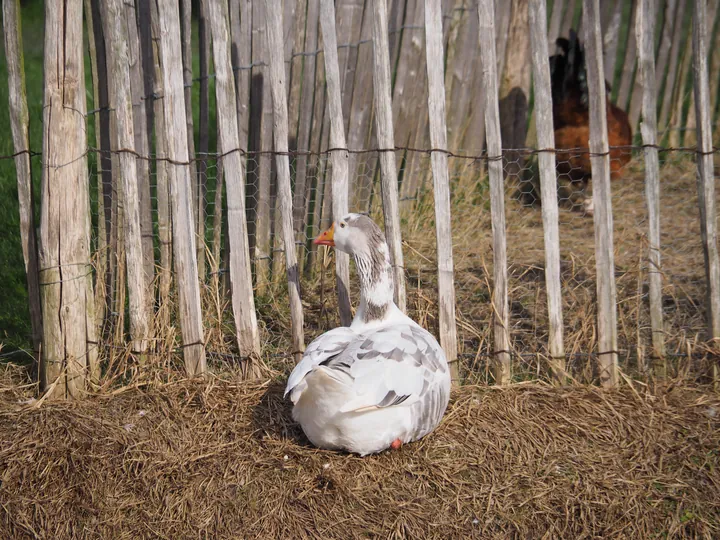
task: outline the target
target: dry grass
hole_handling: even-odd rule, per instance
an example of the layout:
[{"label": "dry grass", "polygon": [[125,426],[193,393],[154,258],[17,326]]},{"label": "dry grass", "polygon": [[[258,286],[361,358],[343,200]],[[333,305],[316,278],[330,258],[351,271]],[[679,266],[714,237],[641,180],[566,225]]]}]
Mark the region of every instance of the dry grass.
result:
[{"label": "dry grass", "polygon": [[699,388],[671,387],[608,392],[592,387],[551,388],[539,385],[516,385],[505,389],[467,386],[456,391],[444,421],[434,434],[401,450],[364,458],[313,449],[291,420],[280,382],[233,383],[214,380],[206,384],[181,381],[169,384],[128,387],[75,403],[25,403],[18,391],[0,386],[0,538],[211,538],[498,537],[718,537],[720,527],[720,398]]}]

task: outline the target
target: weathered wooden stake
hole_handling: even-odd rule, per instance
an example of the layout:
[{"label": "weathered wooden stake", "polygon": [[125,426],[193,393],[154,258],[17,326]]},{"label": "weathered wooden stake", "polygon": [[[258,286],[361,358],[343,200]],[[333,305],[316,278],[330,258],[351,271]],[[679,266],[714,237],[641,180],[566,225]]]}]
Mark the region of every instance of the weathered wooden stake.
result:
[{"label": "weathered wooden stake", "polygon": [[562,381],[565,374],[565,356],[563,338],[563,323],[561,289],[559,224],[555,154],[551,149],[555,146],[552,107],[550,69],[548,61],[549,54],[545,32],[546,8],[546,0],[529,0],[529,22],[535,102],[534,110],[536,121],[538,148],[551,150],[537,154],[541,186],[541,195],[545,253],[545,277],[547,294],[549,327],[548,347],[551,368],[556,379]]},{"label": "weathered wooden stake", "polygon": [[510,383],[511,369],[509,325],[506,230],[504,200],[504,186],[498,98],[497,65],[495,50],[495,36],[493,0],[479,0],[478,10],[479,24],[479,43],[481,55],[481,67],[483,74],[483,85],[485,89],[485,118],[487,138],[488,170],[490,181],[491,211],[492,217],[494,290],[492,296],[494,312],[494,355],[493,370],[496,384]]},{"label": "weathered wooden stake", "polygon": [[391,84],[389,58],[387,11],[385,0],[372,0],[373,18],[373,52],[374,62],[373,79],[375,122],[378,145],[380,149],[380,161],[385,233],[389,247],[395,287],[395,302],[402,311],[406,311],[406,293],[398,201],[397,172],[395,160],[395,149],[392,119]]},{"label": "weathered wooden stake", "polygon": [[3,30],[5,41],[6,62],[8,74],[9,109],[17,178],[20,219],[20,232],[28,289],[29,306],[34,354],[39,355],[43,335],[38,266],[38,257],[29,143],[29,120],[26,93],[19,0],[3,0]]},{"label": "weathered wooden stake", "polygon": [[707,301],[708,335],[715,351],[720,350],[720,264],[717,243],[716,199],[713,155],[714,151],[713,146],[708,75],[708,44],[709,36],[707,20],[707,8],[705,0],[694,0],[692,46],[697,139],[697,163],[698,169],[697,184],[704,258],[707,281]]},{"label": "weathered wooden stake", "polygon": [[[332,189],[332,210],[333,220],[339,219],[348,212],[348,153],[346,149],[346,142],[342,109],[340,76],[339,72],[335,18],[335,8],[332,0],[321,0],[320,7],[320,21],[324,47],[324,53],[330,121],[330,141],[333,182]],[[336,262],[336,280],[340,321],[342,326],[349,326],[352,320],[349,293],[349,255],[336,250],[335,254]]]},{"label": "weathered wooden stake", "polygon": [[618,382],[617,334],[616,294],[613,236],[613,222],[611,201],[609,155],[607,124],[606,89],[604,78],[602,43],[600,28],[599,0],[583,0],[585,19],[585,36],[587,75],[588,80],[590,135],[589,145],[592,169],[597,290],[598,363],[600,383],[604,386],[616,386]]},{"label": "weathered wooden stake", "polygon": [[437,253],[440,342],[450,363],[452,379],[459,380],[459,368],[457,360],[457,331],[455,319],[455,298],[451,219],[450,191],[447,153],[447,135],[445,111],[445,95],[443,66],[442,21],[439,3],[434,0],[425,0],[425,24],[426,62],[429,88],[428,101],[431,147],[439,150],[432,152],[431,157],[434,182],[435,220]]},{"label": "weathered wooden stake", "polygon": [[239,147],[234,79],[231,63],[227,5],[222,2],[210,1],[209,6],[209,19],[216,75],[215,81],[219,135],[219,151],[222,156],[226,185],[228,213],[228,231],[230,246],[230,272],[233,312],[240,355],[249,359],[243,371],[247,378],[253,378],[259,375],[256,362],[260,354],[260,344],[252,285],[248,236],[245,206],[245,181]]},{"label": "weathered wooden stake", "polygon": [[62,2],[46,2],[45,7],[43,145],[43,165],[39,249],[41,299],[43,315],[43,338],[40,377],[41,388],[54,397],[81,397],[85,387],[88,371],[92,372],[97,361],[96,327],[90,258],[90,213],[88,192],[89,188],[86,152],[86,98],[83,57],[82,0],[66,0]]},{"label": "weathered wooden stake", "polygon": [[108,57],[108,68],[111,107],[116,120],[119,156],[121,185],[123,192],[124,239],[129,299],[130,332],[134,351],[142,355],[147,351],[151,316],[150,287],[145,274],[140,213],[140,199],[135,151],[135,130],[134,126],[127,35],[125,31],[125,6],[122,0],[105,0],[103,18]]},{"label": "weathered wooden stake", "polygon": [[303,310],[300,298],[300,288],[292,218],[292,197],[288,154],[288,140],[287,97],[284,78],[285,74],[282,35],[282,12],[279,0],[265,0],[266,23],[269,55],[269,71],[273,105],[273,128],[278,176],[278,198],[286,265],[289,298],[292,326],[291,330],[292,336],[293,355],[297,363],[301,359],[304,348],[303,321]]},{"label": "weathered wooden stake", "polygon": [[655,0],[640,0],[639,10],[636,21],[636,27],[639,61],[639,71],[637,76],[642,87],[642,122],[640,126],[644,145],[646,201],[648,212],[648,232],[649,300],[653,349],[652,361],[656,376],[664,377],[666,372],[665,359],[665,343],[663,325],[662,290],[662,274],[660,244],[660,169],[657,142],[657,91],[654,50],[655,22],[653,6]]},{"label": "weathered wooden stake", "polygon": [[179,304],[179,316],[183,339],[183,349],[187,374],[191,377],[204,374],[206,370],[206,361],[195,247],[195,222],[193,218],[191,199],[191,180],[189,163],[187,123],[182,74],[182,66],[180,36],[180,19],[176,0],[158,0],[160,19],[160,44],[162,63],[164,94],[162,99],[164,107],[166,151],[169,162],[167,167],[172,211],[174,260]]}]

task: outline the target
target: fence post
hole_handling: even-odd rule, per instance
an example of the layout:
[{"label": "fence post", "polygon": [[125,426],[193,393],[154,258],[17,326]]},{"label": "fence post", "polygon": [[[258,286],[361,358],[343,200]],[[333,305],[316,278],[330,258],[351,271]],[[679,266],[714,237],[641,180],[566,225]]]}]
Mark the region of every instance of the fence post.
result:
[{"label": "fence post", "polygon": [[[693,36],[692,41],[694,85],[697,135],[698,195],[700,210],[701,229],[707,284],[708,335],[716,352],[720,346],[720,282],[720,264],[718,256],[713,148],[707,60],[708,56],[708,39],[707,12],[705,0],[695,0],[693,15]],[[717,363],[713,369],[717,377]]]},{"label": "fence post", "polygon": [[431,148],[439,150],[431,153],[434,187],[438,280],[440,342],[450,363],[452,379],[459,380],[459,368],[457,360],[457,332],[455,320],[455,298],[449,177],[448,172],[446,114],[445,110],[444,66],[442,21],[439,1],[434,0],[425,0],[425,26],[426,60],[428,83],[428,104]]},{"label": "fence post", "polygon": [[29,143],[29,121],[26,92],[24,67],[22,59],[22,42],[19,0],[3,0],[3,28],[8,75],[9,109],[11,128],[14,146],[20,216],[20,231],[28,288],[29,305],[34,353],[39,354],[43,334],[38,267],[38,257]]},{"label": "fence post", "polygon": [[283,44],[282,11],[279,0],[265,0],[266,23],[269,57],[269,69],[273,106],[273,124],[274,144],[278,177],[278,203],[281,216],[282,234],[284,247],[292,328],[292,337],[293,355],[297,363],[301,359],[304,348],[303,323],[303,310],[300,298],[300,285],[292,217],[292,193],[290,179],[288,148],[288,137],[287,98],[284,78],[285,74]]},{"label": "fence post", "polygon": [[584,0],[586,57],[589,103],[590,138],[589,142],[593,187],[595,246],[598,311],[597,315],[598,337],[598,364],[600,381],[603,386],[616,386],[618,381],[616,291],[613,243],[613,222],[611,200],[606,98],[602,50],[602,39],[600,31],[599,0]]},{"label": "fence post", "polygon": [[40,368],[41,387],[53,397],[80,397],[85,388],[88,369],[92,374],[97,363],[96,327],[90,258],[90,213],[88,192],[89,188],[86,152],[86,98],[83,56],[82,1],[77,0],[65,2],[47,2],[45,6],[43,126],[43,168],[39,246],[40,280],[44,335]]},{"label": "fence post", "polygon": [[185,111],[180,35],[180,19],[176,0],[159,0],[160,46],[161,52],[164,90],[163,101],[166,133],[162,134],[167,142],[168,174],[173,222],[173,246],[179,304],[179,316],[183,339],[183,348],[186,370],[190,377],[205,374],[206,362],[195,245],[195,222],[193,218],[191,194],[191,182],[188,147],[187,119]]},{"label": "fence post", "polygon": [[374,59],[373,80],[373,88],[375,99],[374,111],[378,145],[380,152],[381,179],[385,233],[389,248],[395,286],[395,302],[402,311],[406,311],[406,297],[404,267],[402,250],[398,201],[397,173],[394,149],[394,137],[392,121],[391,86],[389,59],[388,26],[386,0],[372,0],[373,18],[373,55]]},{"label": "fence post", "polygon": [[662,296],[662,274],[660,246],[660,173],[657,143],[657,89],[654,51],[655,21],[653,8],[654,0],[640,0],[639,9],[636,21],[636,27],[639,61],[638,66],[639,70],[638,77],[639,83],[642,87],[642,122],[640,127],[645,148],[645,185],[649,232],[648,231],[649,298],[653,351],[652,356],[654,372],[661,377],[665,377],[665,345],[663,325]]},{"label": "fence post", "polygon": [[134,351],[142,355],[146,352],[149,336],[149,327],[151,316],[150,289],[145,272],[142,241],[140,199],[135,149],[135,130],[133,117],[128,44],[127,35],[123,28],[125,21],[125,5],[119,0],[107,0],[104,4],[104,26],[108,57],[108,78],[111,98],[110,102],[116,121],[118,143],[121,186],[124,204],[123,215],[124,219],[127,279],[129,296],[129,308],[130,330]]},{"label": "fence post", "polygon": [[197,165],[195,160],[194,123],[192,107],[193,65],[192,36],[192,0],[180,0],[181,28],[182,66],[184,93],[184,103],[186,118],[186,126],[188,154],[192,159],[189,166],[191,178],[193,223],[197,223],[198,194],[197,189]]},{"label": "fence post", "polygon": [[230,274],[233,312],[240,355],[250,359],[247,366],[243,371],[247,378],[253,378],[259,374],[254,361],[260,356],[260,345],[252,286],[248,236],[245,207],[245,184],[238,135],[236,103],[234,80],[231,63],[227,5],[221,2],[210,1],[208,10],[210,31],[215,63],[215,84],[219,135],[218,140],[226,183],[228,213],[228,231],[230,246]]},{"label": "fence post", "polygon": [[495,51],[495,22],[493,0],[479,0],[478,10],[479,26],[479,43],[481,58],[481,67],[485,92],[485,115],[489,178],[490,182],[491,210],[493,241],[493,255],[494,289],[492,296],[494,315],[494,352],[493,373],[497,384],[505,384],[510,381],[511,373],[507,279],[507,259],[505,213],[504,206],[504,185],[499,113],[497,71],[497,61]]},{"label": "fence post", "polygon": [[196,215],[197,241],[196,246],[199,278],[201,283],[205,282],[206,272],[206,245],[205,222],[206,216],[205,199],[207,187],[208,156],[210,131],[209,129],[210,115],[209,68],[210,60],[210,32],[208,28],[208,3],[214,0],[200,0],[199,4],[198,21],[199,71],[199,133],[197,159],[197,177],[192,179],[197,185]]},{"label": "fence post", "polygon": [[[332,207],[333,219],[337,220],[348,212],[348,153],[346,149],[346,142],[342,109],[340,76],[339,72],[335,18],[335,8],[332,0],[321,0],[320,7],[320,20],[324,49],[324,56],[327,85],[328,103],[330,119],[330,138],[332,173],[333,177],[332,196]],[[343,326],[349,326],[352,320],[349,293],[349,255],[336,250],[336,275],[340,321]]]},{"label": "fence post", "polygon": [[559,223],[556,172],[556,158],[553,150],[555,144],[552,111],[552,106],[548,43],[545,32],[546,0],[529,0],[529,23],[535,102],[534,110],[536,121],[538,148],[550,150],[538,153],[538,164],[541,186],[541,195],[545,253],[545,275],[547,295],[549,328],[548,347],[550,355],[550,365],[556,380],[562,380],[565,375],[565,356],[563,338],[563,326],[560,265]]}]

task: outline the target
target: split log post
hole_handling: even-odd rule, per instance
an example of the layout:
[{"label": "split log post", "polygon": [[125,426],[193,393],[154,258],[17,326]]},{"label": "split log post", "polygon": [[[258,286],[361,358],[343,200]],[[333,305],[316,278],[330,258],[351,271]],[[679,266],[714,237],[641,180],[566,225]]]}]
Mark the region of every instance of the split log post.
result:
[{"label": "split log post", "polygon": [[663,327],[662,288],[662,274],[660,244],[660,166],[657,145],[657,92],[654,47],[655,24],[653,4],[656,0],[640,0],[639,9],[636,21],[636,41],[638,45],[638,79],[642,89],[642,122],[640,126],[643,141],[645,161],[645,188],[648,213],[648,233],[649,299],[652,339],[652,357],[653,370],[657,376],[664,377],[666,372],[665,357],[665,343]]},{"label": "split log post", "polygon": [[548,346],[551,368],[556,380],[561,381],[565,378],[565,353],[564,349],[561,286],[559,225],[555,153],[550,150],[554,148],[554,128],[553,124],[550,71],[547,59],[549,54],[545,32],[546,8],[546,0],[529,0],[529,22],[535,102],[534,110],[536,121],[538,148],[549,150],[538,154],[538,164],[541,186],[541,193],[545,254],[545,274],[548,308],[549,329]]},{"label": "split log post", "polygon": [[300,361],[304,348],[303,321],[303,310],[300,297],[300,285],[292,217],[292,192],[290,178],[288,147],[287,97],[284,77],[285,73],[282,35],[282,12],[279,0],[265,0],[265,5],[267,36],[267,47],[269,54],[269,71],[273,105],[273,129],[278,179],[277,194],[285,256],[291,319],[292,353],[296,363]]},{"label": "split log post", "polygon": [[[697,178],[698,198],[700,209],[701,231],[707,283],[707,302],[708,336],[716,353],[720,347],[720,263],[718,255],[717,236],[716,198],[714,174],[713,149],[708,72],[708,46],[709,36],[707,18],[707,9],[705,0],[694,0],[692,48],[697,138],[697,156],[698,174]],[[717,374],[717,362],[713,367],[716,380]]]},{"label": "split log post", "polygon": [[398,200],[397,173],[395,158],[395,150],[392,120],[391,81],[390,75],[387,12],[385,0],[371,0],[373,13],[373,55],[374,61],[373,80],[375,123],[380,156],[381,179],[385,233],[389,248],[395,288],[394,295],[395,301],[400,310],[406,311],[406,295]]},{"label": "split log post", "polygon": [[[332,172],[332,210],[333,220],[339,219],[348,212],[348,153],[346,149],[346,142],[342,110],[341,87],[338,59],[336,27],[335,22],[335,8],[332,0],[321,0],[320,7],[320,20],[324,49],[324,53],[330,121],[330,140]],[[352,321],[349,292],[349,255],[336,250],[335,254],[336,262],[336,278],[340,321],[342,326],[349,326]]]},{"label": "split log post", "polygon": [[432,152],[431,157],[434,185],[436,242],[437,250],[440,342],[450,363],[451,375],[454,380],[459,380],[459,368],[457,360],[457,331],[455,317],[455,299],[450,194],[447,151],[447,132],[446,128],[442,22],[440,6],[436,0],[425,0],[425,23],[426,61],[428,81],[428,104],[431,148],[438,150]]},{"label": "split log post", "polygon": [[600,383],[608,388],[618,385],[617,326],[615,271],[613,244],[613,222],[611,200],[609,152],[607,126],[606,89],[604,78],[602,39],[600,28],[599,0],[583,0],[585,17],[585,41],[589,102],[589,120],[590,134],[589,145],[593,183],[593,193],[597,297],[598,366]]},{"label": "split log post", "polygon": [[496,383],[501,385],[511,382],[511,367],[509,329],[506,229],[504,202],[504,184],[498,96],[497,63],[495,45],[494,7],[492,0],[479,0],[478,10],[479,26],[479,43],[485,95],[485,117],[491,204],[493,247],[494,290],[492,296],[494,316],[493,324],[494,330],[493,372]]},{"label": "split log post", "polygon": [[20,217],[20,232],[28,289],[29,308],[31,321],[32,341],[35,355],[39,354],[43,335],[42,324],[42,314],[38,268],[38,257],[29,140],[29,120],[26,91],[19,0],[3,0],[3,30],[5,41],[6,62],[8,73],[9,112],[15,157]]},{"label": "split log post", "polygon": [[43,338],[40,371],[41,388],[53,397],[81,397],[85,389],[88,372],[93,376],[97,368],[97,347],[90,251],[90,218],[86,128],[86,99],[83,54],[82,0],[67,0],[63,2],[46,2],[45,7],[42,185],[39,247],[40,282],[43,323]]},{"label": "split log post", "polygon": [[243,372],[246,378],[254,378],[259,375],[255,361],[260,355],[260,344],[252,285],[252,279],[245,205],[245,181],[239,147],[235,89],[231,60],[227,5],[222,2],[210,1],[208,10],[209,22],[215,66],[215,82],[219,136],[219,151],[221,155],[226,184],[228,215],[228,233],[230,245],[229,271],[230,275],[233,313],[240,356],[250,359],[243,368]]},{"label": "split log post", "polygon": [[162,101],[164,106],[166,151],[168,160],[167,168],[173,221],[173,243],[175,270],[179,304],[178,309],[183,341],[183,349],[186,371],[191,378],[206,373],[206,361],[195,245],[195,222],[193,218],[191,175],[189,160],[187,123],[180,40],[180,19],[176,0],[159,0],[160,46],[161,51],[164,93]]}]

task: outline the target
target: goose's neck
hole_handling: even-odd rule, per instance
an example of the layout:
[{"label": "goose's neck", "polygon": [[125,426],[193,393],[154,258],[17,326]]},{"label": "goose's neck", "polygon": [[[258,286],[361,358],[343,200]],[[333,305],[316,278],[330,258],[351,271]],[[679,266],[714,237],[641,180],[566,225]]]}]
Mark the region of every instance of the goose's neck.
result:
[{"label": "goose's neck", "polygon": [[360,281],[360,291],[361,295],[360,304],[354,322],[365,324],[375,321],[380,321],[386,318],[394,304],[393,295],[394,290],[392,272],[387,244],[383,242],[376,247],[371,249],[367,252],[355,253],[354,257]]}]

